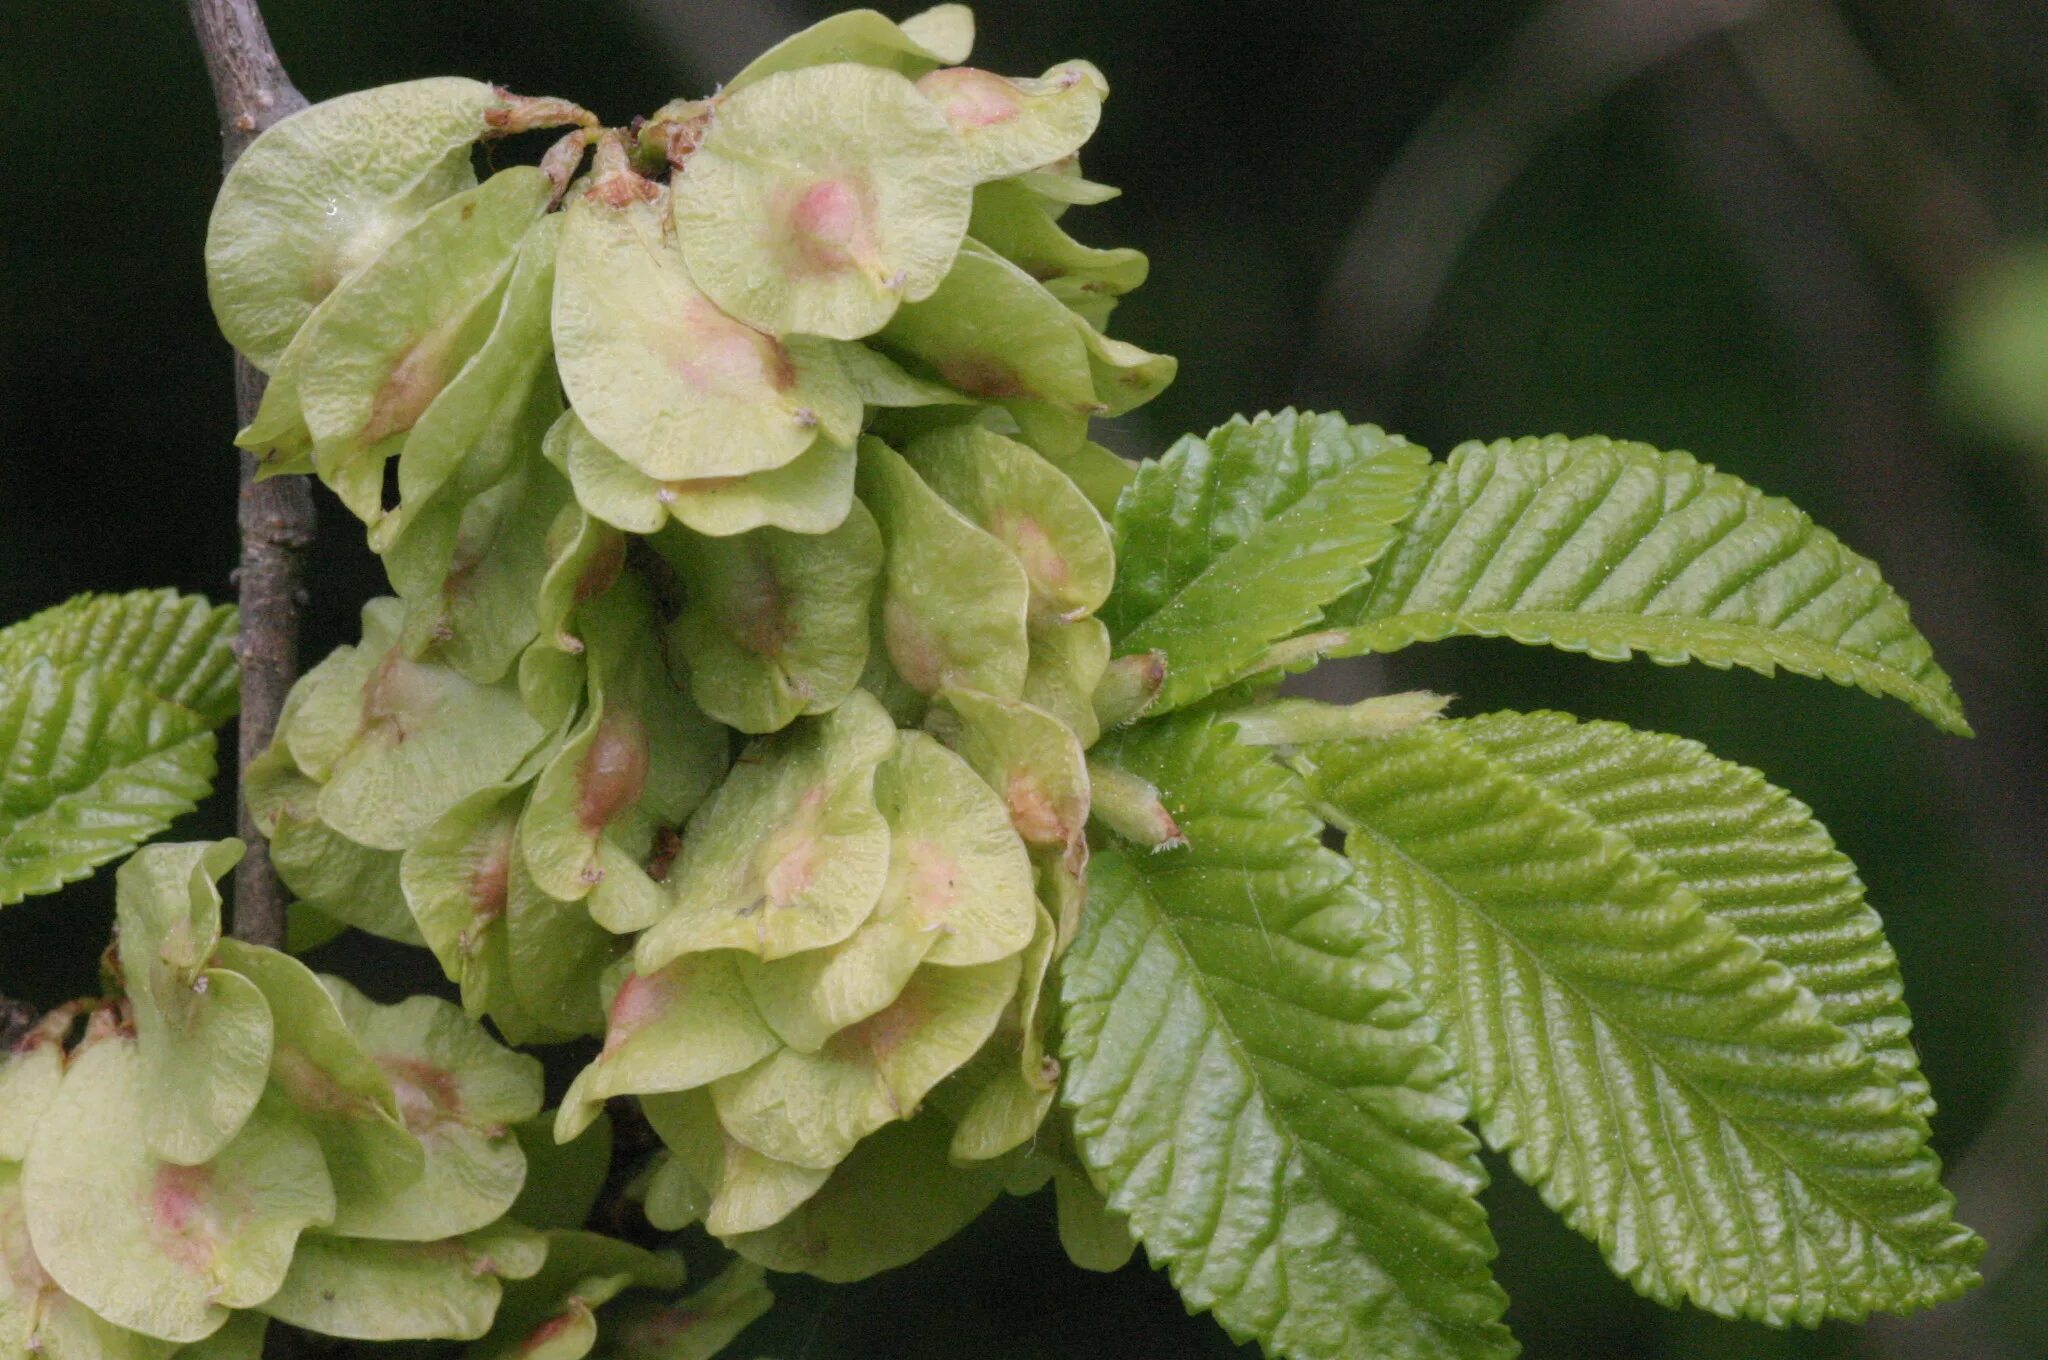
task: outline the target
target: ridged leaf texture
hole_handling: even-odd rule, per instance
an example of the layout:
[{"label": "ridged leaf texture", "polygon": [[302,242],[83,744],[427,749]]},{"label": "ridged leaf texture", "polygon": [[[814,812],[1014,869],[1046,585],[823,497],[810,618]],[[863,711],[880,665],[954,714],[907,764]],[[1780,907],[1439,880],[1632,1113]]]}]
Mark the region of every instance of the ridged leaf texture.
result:
[{"label": "ridged leaf texture", "polygon": [[1154,711],[1186,706],[1233,680],[1275,643],[1320,622],[1324,606],[1363,585],[1374,563],[1396,540],[1394,525],[1411,511],[1428,469],[1428,453],[1372,426],[1348,426],[1340,416],[1287,412],[1246,420],[1240,417],[1202,437],[1184,437],[1159,460],[1145,464],[1118,502],[1114,524],[1118,570],[1117,586],[1101,613],[1122,654],[1162,651],[1167,660],[1166,683]]},{"label": "ridged leaf texture", "polygon": [[195,710],[157,697],[138,681],[94,666],[59,666],[40,658],[0,673],[0,906],[73,882],[166,828],[208,793],[215,770],[215,742],[208,720]]},{"label": "ridged leaf texture", "polygon": [[1065,1088],[1081,1153],[1109,1201],[1194,1308],[1210,1309],[1236,1338],[1258,1337],[1273,1355],[1318,1360],[1509,1356],[1516,1348],[1499,1320],[1505,1300],[1487,1270],[1495,1249],[1475,1194],[1484,1182],[1464,1120],[1468,1109],[1436,1034],[1343,859],[1320,845],[1321,826],[1294,776],[1235,742],[1228,727],[1192,715],[1143,725],[1097,753],[1158,786],[1190,845],[1157,853],[1116,845],[1097,851],[1089,868],[1090,900],[1080,933],[1063,963]]},{"label": "ridged leaf texture", "polygon": [[57,665],[92,664],[122,675],[149,692],[198,712],[212,728],[234,715],[238,705],[238,677],[233,648],[238,613],[233,606],[215,606],[203,598],[161,588],[116,595],[80,595],[0,631],[0,670],[14,669],[39,656]]},{"label": "ridged leaf texture", "polygon": [[1772,674],[1777,667],[1901,699],[1946,730],[1968,734],[1960,703],[1901,599],[1882,580],[1876,567],[1793,507],[1682,453],[1600,438],[1551,437],[1462,445],[1434,470],[1420,504],[1365,589],[1328,611],[1335,635],[1317,649],[1325,656],[1384,651],[1456,635],[1502,636],[1619,661],[1639,652],[1660,663],[1699,662]]},{"label": "ridged leaf texture", "polygon": [[[1517,718],[1433,724],[1395,739],[1313,747],[1307,754],[1316,793],[1344,829],[1365,893],[1381,906],[1471,1088],[1481,1133],[1575,1228],[1597,1241],[1615,1270],[1651,1297],[1778,1324],[1906,1310],[1945,1300],[1973,1284],[1982,1242],[1954,1220],[1916,1095],[1887,1073],[1793,972],[1654,857],[1676,841],[1652,829],[1642,850],[1630,839],[1631,809],[1601,809],[1609,825],[1556,792],[1597,789],[1600,775],[1529,774],[1491,747],[1514,748]],[[1573,758],[1596,763],[1613,748],[1626,766],[1629,743],[1594,739]]]},{"label": "ridged leaf texture", "polygon": [[1913,1046],[1899,965],[1854,866],[1805,805],[1748,767],[1716,758],[1698,741],[1555,713],[1500,713],[1460,722],[1460,733],[1483,751],[1621,836],[1700,898],[1704,907],[1742,932],[1814,994],[1825,1016],[1857,1038],[1885,1075],[1901,1085],[1921,1114],[1932,1116],[1932,1101]]}]

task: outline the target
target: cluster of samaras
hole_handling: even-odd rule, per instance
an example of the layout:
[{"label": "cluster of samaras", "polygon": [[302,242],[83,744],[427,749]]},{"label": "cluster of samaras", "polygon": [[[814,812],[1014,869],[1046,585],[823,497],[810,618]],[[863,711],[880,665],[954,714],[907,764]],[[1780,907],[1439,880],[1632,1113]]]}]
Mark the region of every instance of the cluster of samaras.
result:
[{"label": "cluster of samaras", "polygon": [[[1016,81],[966,67],[971,17],[946,5],[898,25],[870,11],[837,16],[769,51],[711,99],[675,103],[627,129],[603,129],[576,107],[448,78],[366,91],[305,110],[252,145],[222,189],[207,249],[213,298],[225,334],[272,377],[262,412],[240,440],[276,470],[316,472],[365,522],[397,593],[366,608],[362,636],[306,675],[248,786],[280,871],[311,921],[341,922],[431,948],[476,1015],[519,1043],[603,1034],[603,1048],[563,1101],[556,1132],[576,1136],[612,1097],[638,1096],[673,1153],[649,1188],[648,1215],[662,1228],[700,1220],[726,1239],[773,1230],[835,1175],[905,1175],[888,1157],[846,1160],[872,1134],[917,1119],[910,1148],[932,1168],[993,1162],[1031,1143],[1055,1096],[1041,996],[1082,900],[1091,789],[1086,748],[1158,689],[1157,658],[1112,659],[1099,609],[1115,574],[1107,514],[1130,471],[1087,437],[1090,417],[1124,412],[1159,392],[1175,365],[1100,332],[1117,296],[1143,280],[1142,255],[1080,246],[1056,219],[1111,192],[1080,178],[1075,155],[1098,121],[1106,84],[1086,62]],[[572,128],[539,165],[472,173],[479,138],[554,123]]]}]

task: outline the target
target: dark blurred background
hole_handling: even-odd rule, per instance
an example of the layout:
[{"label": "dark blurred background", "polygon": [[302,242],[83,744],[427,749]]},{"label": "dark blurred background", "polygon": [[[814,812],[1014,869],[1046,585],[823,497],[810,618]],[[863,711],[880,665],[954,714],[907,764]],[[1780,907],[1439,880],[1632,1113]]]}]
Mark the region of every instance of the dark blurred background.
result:
[{"label": "dark blurred background", "polygon": [[[1426,684],[1459,694],[1461,710],[1548,706],[1685,733],[1767,772],[1816,808],[1861,868],[1904,962],[1926,1066],[1943,1106],[1935,1131],[1968,1219],[1991,1240],[1986,1290],[1910,1322],[1785,1334],[1662,1309],[1634,1297],[1500,1165],[1489,1193],[1517,1330],[1533,1357],[2014,1357],[2048,1356],[2048,796],[2038,778],[2048,740],[2048,254],[2048,7],[2035,0],[1472,0],[1000,1],[981,4],[976,64],[1025,75],[1077,54],[1101,65],[1116,91],[1086,167],[1127,194],[1067,220],[1087,241],[1145,248],[1154,280],[1118,312],[1117,333],[1182,357],[1179,385],[1111,432],[1122,451],[1142,455],[1238,411],[1311,404],[1382,423],[1442,452],[1468,436],[1599,431],[1689,450],[1803,506],[1876,560],[1909,599],[1971,710],[1977,741],[1944,739],[1900,707],[1810,681],[1608,664],[1488,642],[1451,643],[1334,677],[1333,690]],[[203,71],[176,0],[0,0],[0,619],[77,593],[167,583],[224,597],[234,553],[229,356],[210,324],[199,259],[219,148]],[[581,101],[614,122],[712,86],[777,37],[830,11],[795,0],[266,0],[277,47],[310,98],[429,73],[462,73]],[[1052,1238],[1050,1200],[1011,1202],[924,1264],[851,1289],[788,1285],[783,1306],[734,1353],[783,1357],[1194,1357],[1235,1353],[1141,1264],[1106,1279],[1068,1268]],[[0,979],[46,1004],[92,984],[98,930],[59,929],[109,906],[90,886],[0,916]],[[352,635],[355,609],[381,582],[357,529],[333,509],[314,568],[310,656]],[[224,835],[218,806],[178,830]]]}]

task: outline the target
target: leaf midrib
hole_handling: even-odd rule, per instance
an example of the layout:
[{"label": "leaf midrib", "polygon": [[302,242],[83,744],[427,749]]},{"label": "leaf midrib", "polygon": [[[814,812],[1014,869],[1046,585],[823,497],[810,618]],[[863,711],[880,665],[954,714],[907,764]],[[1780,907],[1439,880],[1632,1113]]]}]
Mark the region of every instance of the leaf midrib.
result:
[{"label": "leaf midrib", "polygon": [[[1417,623],[1433,627],[1438,621],[1483,634],[1489,629],[1505,634],[1513,623],[1527,623],[1549,630],[1561,625],[1616,621],[1687,644],[1684,650],[1698,652],[1693,643],[1750,644],[1790,659],[1763,663],[1725,656],[1727,661],[1764,674],[1764,663],[1794,669],[1802,662],[1824,678],[1833,670],[1878,677],[1888,691],[1942,715],[1941,726],[1960,735],[1970,734],[1953,697],[1891,663],[1860,655],[1810,637],[1755,624],[1740,624],[1676,615],[1654,615],[1613,610],[1446,610],[1399,611],[1343,629],[1347,639],[1322,654],[1331,657],[1397,650],[1418,639],[1406,635],[1403,627]],[[1632,653],[1649,650],[1639,643],[1626,643]]]},{"label": "leaf midrib", "polygon": [[[1356,1256],[1372,1263],[1407,1307],[1411,1318],[1422,1322],[1431,1334],[1451,1340],[1462,1334],[1414,1299],[1400,1279],[1360,1241],[1351,1224],[1352,1214],[1329,1190],[1321,1171],[1304,1150],[1305,1142],[1290,1121],[1275,1117],[1283,1107],[1274,1100],[1261,1071],[1233,1026],[1224,1022],[1226,1014],[1195,957],[1174,925],[1174,919],[1153,893],[1151,879],[1143,872],[1135,855],[1120,849],[1149,912],[1158,923],[1147,933],[1165,935],[1210,1013],[1218,1022],[1210,1033],[1219,1033],[1242,1065],[1248,1081],[1268,1115],[1268,1123],[1279,1132],[1290,1154],[1326,1204],[1339,1208],[1344,1224],[1345,1240]],[[1482,1325],[1460,1330],[1483,1339],[1488,1329]],[[1318,1083],[1341,1093],[1342,1088],[1319,1076]],[[1347,1322],[1347,1335],[1358,1336],[1354,1324]],[[1297,945],[1301,943],[1282,932],[1277,932]]]},{"label": "leaf midrib", "polygon": [[[1163,622],[1170,623],[1185,601],[1234,562],[1256,552],[1265,541],[1303,519],[1318,515],[1328,518],[1334,509],[1330,499],[1355,479],[1360,496],[1370,490],[1374,478],[1394,479],[1401,466],[1376,454],[1320,479],[1310,478],[1301,493],[1278,514],[1262,519],[1253,531],[1214,556],[1188,580],[1160,599],[1157,605],[1116,640],[1120,648],[1142,650],[1137,641]],[[1374,520],[1357,526],[1357,541],[1368,541],[1376,532],[1388,540],[1370,559],[1376,562],[1392,545],[1400,515],[1390,520]],[[1210,477],[1202,486],[1202,517],[1205,522],[1214,519],[1213,502],[1223,491],[1217,480]],[[1399,494],[1398,481],[1387,494]],[[1331,551],[1326,544],[1320,553]]]},{"label": "leaf midrib", "polygon": [[[1655,1061],[1658,1069],[1713,1111],[1719,1119],[1770,1151],[1779,1164],[1850,1218],[1864,1224],[1873,1234],[1894,1245],[1903,1257],[1943,1270],[1960,1268],[1961,1263],[1929,1258],[1917,1248],[1905,1245],[1887,1228],[1844,1201],[1833,1187],[1810,1176],[1769,1137],[1732,1117],[1719,1101],[1701,1089],[1689,1075],[1673,1067],[1656,1048],[1591,1001],[1571,980],[1544,965],[1540,955],[1510,928],[1501,924],[1384,833],[1361,825],[1333,805],[1319,799],[1324,816],[1349,834],[1366,834],[1391,851],[1394,856],[1444,893],[1535,966],[1541,975],[1566,992],[1609,1027],[1611,1031]],[[1629,1169],[1629,1180],[1641,1190],[1641,1181],[1629,1159],[1622,1159]],[[1752,1234],[1751,1246],[1761,1260],[1762,1248]],[[1654,1204],[1653,1197],[1642,1195],[1641,1203]],[[1692,896],[1682,885],[1676,890]],[[1902,1102],[1900,1112],[1909,1112]]]}]

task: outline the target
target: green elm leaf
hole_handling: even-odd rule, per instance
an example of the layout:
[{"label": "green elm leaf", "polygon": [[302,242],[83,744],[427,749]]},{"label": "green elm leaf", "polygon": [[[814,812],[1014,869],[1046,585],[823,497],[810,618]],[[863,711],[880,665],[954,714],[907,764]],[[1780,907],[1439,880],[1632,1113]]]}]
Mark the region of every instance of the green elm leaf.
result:
[{"label": "green elm leaf", "polygon": [[839,62],[856,62],[914,77],[938,67],[964,61],[970,50],[975,29],[971,11],[965,5],[945,4],[909,18],[900,25],[871,8],[835,14],[779,42],[749,63],[723,87],[728,94],[779,72]]},{"label": "green elm leaf", "polygon": [[78,880],[169,826],[210,792],[215,767],[215,742],[208,719],[194,710],[157,697],[136,680],[92,666],[59,666],[39,657],[16,669],[0,669],[0,907]]},{"label": "green elm leaf", "polygon": [[1955,1221],[1916,1101],[1827,1012],[1793,972],[1708,908],[1679,875],[1454,723],[1436,722],[1390,739],[1306,748],[1316,794],[1343,829],[1365,893],[1380,905],[1471,1087],[1481,1135],[1577,1229],[1598,1241],[1614,1269],[1650,1297],[1780,1324],[1924,1307],[1973,1285],[1982,1242]]},{"label": "green elm leaf", "polygon": [[[623,170],[573,197],[566,208],[553,309],[553,328],[562,383],[578,416],[598,443],[648,477],[667,482],[733,477],[783,467],[809,448],[820,431],[850,444],[862,418],[859,396],[830,352],[791,349],[720,310],[694,279],[671,226],[667,188],[645,198]],[[607,195],[609,183],[627,189]]]},{"label": "green elm leaf", "polygon": [[327,1336],[361,1341],[470,1340],[486,1335],[500,1306],[504,1279],[531,1276],[540,1269],[548,1247],[545,1236],[509,1222],[473,1235],[435,1242],[381,1241],[311,1233],[302,1239],[281,1289],[258,1306],[277,1320]]},{"label": "green elm leaf", "polygon": [[943,500],[903,457],[877,439],[862,440],[858,486],[861,498],[880,526],[885,552],[879,618],[883,654],[870,657],[870,671],[885,662],[913,690],[926,697],[949,685],[961,685],[1012,698],[1021,691],[1028,666],[1029,580],[1016,558],[1003,544]]},{"label": "green elm leaf", "polygon": [[201,1166],[182,1166],[155,1158],[146,1147],[146,1131],[157,1116],[145,1098],[141,1055],[131,1040],[111,1033],[75,1052],[56,1099],[39,1125],[21,1176],[29,1237],[44,1268],[64,1291],[115,1325],[173,1342],[197,1342],[219,1329],[232,1310],[256,1306],[281,1285],[303,1229],[328,1223],[335,1201],[318,1144],[280,1101],[265,1101],[217,1157]]},{"label": "green elm leaf", "polygon": [[857,684],[868,659],[870,603],[882,565],[882,542],[872,515],[856,507],[839,527],[821,535],[799,535],[768,527],[728,538],[710,538],[680,530],[664,534],[655,542],[688,584],[687,601],[669,633],[671,654],[687,663],[691,692],[700,708],[712,718],[752,735],[778,730],[801,715],[823,713],[838,705]]},{"label": "green elm leaf", "polygon": [[1324,608],[1361,584],[1398,537],[1395,527],[1413,508],[1426,478],[1427,452],[1371,426],[1347,426],[1341,416],[1288,412],[1233,421],[1202,437],[1186,436],[1157,461],[1145,464],[1118,504],[1115,523],[1118,583],[1102,613],[1122,655],[1157,650],[1166,658],[1166,679],[1154,712],[1183,707],[1233,681],[1274,643],[1319,622]]},{"label": "green elm leaf", "polygon": [[474,185],[469,150],[488,130],[487,114],[501,101],[489,84],[445,76],[382,86],[315,104],[267,129],[235,160],[215,201],[206,244],[208,288],[221,333],[259,368],[270,373],[320,301],[379,254],[433,204]]},{"label": "green elm leaf", "polygon": [[1826,1017],[1855,1037],[1885,1076],[1899,1084],[1922,1115],[1931,1118],[1933,1104],[1912,1043],[1899,966],[1855,869],[1807,807],[1755,771],[1714,757],[1696,741],[1554,713],[1497,713],[1456,723],[1459,734],[1489,755],[1626,838],[1635,849],[1677,877],[1713,915],[1730,923],[1812,992]]},{"label": "green elm leaf", "polygon": [[602,1329],[599,1354],[606,1360],[713,1360],[750,1325],[769,1311],[773,1301],[760,1266],[742,1260],[728,1265],[713,1281],[674,1303],[661,1303],[643,1296],[628,1298],[607,1312]]},{"label": "green elm leaf", "polygon": [[952,1127],[941,1115],[931,1112],[887,1126],[858,1145],[818,1192],[786,1218],[765,1230],[728,1236],[725,1244],[749,1260],[776,1271],[810,1274],[833,1283],[849,1283],[909,1263],[958,1233],[996,1200],[1013,1168],[1007,1160],[954,1167],[946,1157]]},{"label": "green elm leaf", "polygon": [[0,631],[0,670],[18,670],[38,656],[59,667],[87,664],[118,674],[157,697],[196,711],[213,727],[233,716],[238,708],[238,673],[233,647],[237,624],[237,609],[171,590],[145,590],[116,595],[82,594]]},{"label": "green elm leaf", "polygon": [[919,77],[915,88],[938,107],[966,144],[976,183],[998,180],[1050,164],[1076,153],[1097,127],[1108,86],[1100,71],[1089,62],[1077,60],[1055,66],[1036,79],[1007,78],[973,68],[956,66]]},{"label": "green elm leaf", "polygon": [[1460,446],[1431,476],[1418,508],[1368,587],[1329,611],[1330,636],[1304,640],[1304,651],[1332,655],[1393,651],[1410,643],[1460,635],[1502,636],[1620,661],[1639,651],[1662,665],[1696,661],[1723,668],[1738,665],[1769,675],[1779,667],[1903,700],[1948,732],[1970,731],[1950,683],[1879,570],[1793,507],[1685,455],[1602,438],[1552,437]]},{"label": "green elm leaf", "polygon": [[238,841],[145,845],[116,874],[116,955],[131,1007],[144,1089],[152,1114],[145,1135],[151,1153],[168,1161],[190,1166],[211,1160],[233,1139],[255,1109],[267,1085],[272,1060],[273,1018],[262,990],[243,976],[209,964],[221,939],[221,898],[215,881],[240,861],[245,847]]},{"label": "green elm leaf", "polygon": [[1089,908],[1062,966],[1064,1090],[1081,1159],[1155,1263],[1165,1265],[1190,1308],[1212,1310],[1232,1335],[1303,1360],[1513,1355],[1516,1347],[1499,1320],[1507,1300],[1488,1274],[1495,1247],[1475,1193],[1485,1184],[1454,1071],[1400,961],[1343,859],[1320,845],[1321,824],[1295,778],[1233,739],[1227,723],[1185,715],[1114,737],[1096,753],[1162,789],[1189,845],[1158,854],[1111,845],[1091,860]]},{"label": "green elm leaf", "polygon": [[838,62],[777,72],[721,95],[716,116],[674,180],[674,224],[689,272],[709,296],[730,315],[773,335],[799,333],[852,341],[881,329],[902,302],[929,298],[952,264],[970,218],[974,173],[961,137],[904,76],[894,71]]},{"label": "green elm leaf", "polygon": [[1030,587],[1032,619],[1053,622],[1091,614],[1108,597],[1116,569],[1108,527],[1080,489],[1061,471],[1025,445],[976,426],[957,426],[927,434],[910,444],[904,454],[920,477],[953,507],[1009,549],[1023,569]]},{"label": "green elm leaf", "polygon": [[688,952],[739,948],[767,960],[836,943],[851,935],[876,906],[888,869],[889,829],[875,801],[874,772],[896,747],[896,731],[878,703],[857,689],[833,712],[804,720],[756,742],[740,757],[725,782],[691,820],[666,883],[668,910],[636,943],[636,967],[652,973]]},{"label": "green elm leaf", "polygon": [[420,1180],[401,1193],[372,1202],[343,1205],[332,1226],[338,1235],[425,1243],[480,1230],[501,1217],[520,1193],[527,1169],[512,1126],[540,1112],[542,1071],[537,1060],[504,1048],[455,1005],[437,998],[417,995],[389,1007],[373,1003],[340,978],[320,978],[351,1033],[390,1080],[402,1121],[423,1146],[424,1166]]}]

